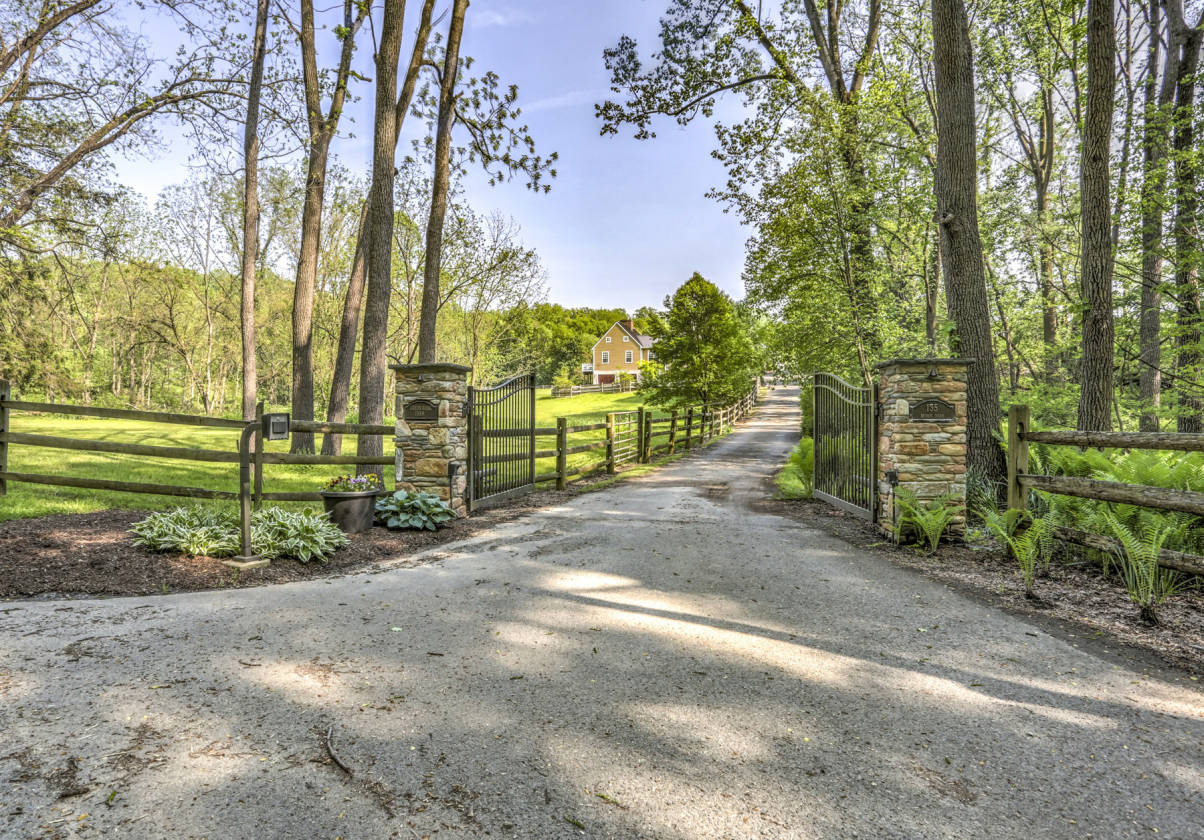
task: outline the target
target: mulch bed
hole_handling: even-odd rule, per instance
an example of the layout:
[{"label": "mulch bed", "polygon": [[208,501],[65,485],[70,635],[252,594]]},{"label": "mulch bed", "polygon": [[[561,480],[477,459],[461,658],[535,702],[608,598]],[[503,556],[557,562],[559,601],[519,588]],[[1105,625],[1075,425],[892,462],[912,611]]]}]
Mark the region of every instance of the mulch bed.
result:
[{"label": "mulch bed", "polygon": [[134,546],[128,529],[148,512],[117,510],[13,520],[0,524],[0,598],[8,599],[41,596],[86,595],[128,596],[255,586],[332,576],[359,570],[388,560],[391,567],[437,562],[437,556],[408,562],[406,558],[442,544],[457,541],[568,497],[570,493],[536,492],[501,507],[490,509],[436,531],[392,531],[378,527],[350,537],[351,544],[337,552],[326,564],[276,559],[267,567],[236,573],[215,558],[154,553]]},{"label": "mulch bed", "polygon": [[1153,627],[1142,622],[1121,581],[1113,574],[1105,578],[1099,565],[1071,547],[1054,560],[1047,574],[1039,574],[1033,589],[1042,600],[1038,604],[1026,599],[1019,568],[1000,551],[958,542],[943,545],[930,557],[909,546],[898,547],[864,521],[817,501],[772,501],[764,507],[807,523],[862,549],[885,555],[894,563],[915,569],[968,595],[1035,620],[1080,647],[1130,660],[1169,665],[1192,674],[1204,674],[1204,589],[1198,584],[1180,591],[1158,607],[1161,626]]}]

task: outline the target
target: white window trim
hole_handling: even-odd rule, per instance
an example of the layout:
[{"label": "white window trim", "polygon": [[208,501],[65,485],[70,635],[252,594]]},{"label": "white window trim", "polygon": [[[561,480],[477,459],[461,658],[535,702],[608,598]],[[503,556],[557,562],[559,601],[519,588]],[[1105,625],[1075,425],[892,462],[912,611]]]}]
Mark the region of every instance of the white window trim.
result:
[{"label": "white window trim", "polygon": [[601,356],[601,364],[610,364],[609,357],[609,351],[602,351]]},{"label": "white window trim", "polygon": [[606,335],[608,336],[605,336],[605,343],[610,343],[612,342],[612,338],[610,335]]},{"label": "white window trim", "polygon": [[623,334],[623,342],[627,344],[630,340],[629,336],[625,334],[624,336]]},{"label": "white window trim", "polygon": [[633,362],[633,351],[627,350],[625,353],[625,363],[629,364]]}]

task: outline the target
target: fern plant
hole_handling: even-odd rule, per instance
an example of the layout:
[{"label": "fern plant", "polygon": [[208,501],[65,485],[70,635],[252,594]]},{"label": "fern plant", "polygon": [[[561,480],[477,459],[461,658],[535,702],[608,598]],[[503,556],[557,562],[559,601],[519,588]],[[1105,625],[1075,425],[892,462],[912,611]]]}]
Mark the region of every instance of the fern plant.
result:
[{"label": "fern plant", "polygon": [[1181,527],[1180,523],[1160,521],[1147,521],[1140,531],[1133,530],[1111,513],[1106,513],[1102,516],[1120,545],[1119,557],[1122,562],[1123,579],[1130,598],[1139,608],[1141,619],[1152,625],[1159,625],[1157,607],[1178,589],[1179,582],[1178,577],[1173,571],[1160,568],[1158,564],[1159,555],[1165,543]]},{"label": "fern plant", "polygon": [[932,499],[921,501],[913,490],[906,488],[898,488],[896,495],[896,503],[900,513],[895,530],[896,543],[900,542],[903,535],[910,529],[916,534],[918,542],[922,545],[927,545],[927,554],[936,552],[940,540],[959,511],[956,496],[944,495]]},{"label": "fern plant", "polygon": [[1002,512],[992,507],[983,507],[979,512],[983,523],[994,537],[1007,548],[1020,567],[1024,582],[1026,597],[1032,600],[1039,600],[1034,590],[1036,571],[1039,563],[1048,564],[1054,548],[1053,524],[1048,516],[1035,517],[1025,510],[1011,509]]}]

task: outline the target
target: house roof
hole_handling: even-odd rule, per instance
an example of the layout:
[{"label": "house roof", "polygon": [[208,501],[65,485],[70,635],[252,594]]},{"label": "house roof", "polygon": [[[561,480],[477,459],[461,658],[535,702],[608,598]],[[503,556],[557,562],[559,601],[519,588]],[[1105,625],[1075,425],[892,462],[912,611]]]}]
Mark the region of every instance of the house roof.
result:
[{"label": "house roof", "polygon": [[644,349],[652,348],[655,340],[649,336],[643,335],[634,329],[625,326],[624,321],[620,320],[615,322],[604,331],[602,335],[591,349],[596,348],[598,344],[602,342],[606,334],[610,332],[617,325],[632,338],[638,346]]}]

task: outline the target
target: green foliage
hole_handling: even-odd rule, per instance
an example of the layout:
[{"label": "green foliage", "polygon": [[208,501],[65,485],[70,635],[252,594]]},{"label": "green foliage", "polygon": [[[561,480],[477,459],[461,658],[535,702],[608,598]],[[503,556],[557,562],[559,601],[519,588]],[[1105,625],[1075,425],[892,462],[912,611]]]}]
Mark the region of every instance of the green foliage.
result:
[{"label": "green foliage", "polygon": [[424,529],[433,531],[455,518],[454,510],[433,493],[399,490],[390,495],[378,499],[376,503],[376,520],[392,529]]},{"label": "green foliage", "polygon": [[1123,579],[1130,598],[1139,608],[1142,619],[1153,625],[1158,625],[1157,607],[1179,588],[1177,573],[1158,567],[1159,552],[1182,525],[1171,522],[1146,522],[1139,532],[1134,530],[1106,511],[1102,517],[1121,546],[1119,554],[1122,563]]},{"label": "green foliage", "polygon": [[[238,515],[226,509],[195,506],[154,513],[132,526],[131,531],[135,536],[134,544],[158,552],[173,552],[196,556],[224,557],[236,555],[241,547]],[[349,544],[346,535],[323,514],[309,510],[291,511],[276,507],[267,507],[253,513],[251,523],[252,552],[265,559],[292,558],[304,563],[315,560],[324,563],[337,549]]]},{"label": "green foliage", "polygon": [[1053,525],[1049,516],[1035,517],[1027,511],[1012,509],[1001,512],[993,506],[978,508],[978,513],[989,532],[1002,544],[1006,546],[1019,565],[1023,576],[1026,594],[1030,598],[1034,597],[1034,582],[1038,564],[1048,564],[1054,549]]},{"label": "green foliage", "polygon": [[572,367],[568,365],[564,365],[558,370],[552,380],[553,387],[562,389],[569,388],[581,384],[581,378],[575,375]]},{"label": "green foliage", "polygon": [[944,495],[933,499],[921,500],[912,490],[897,487],[896,498],[899,514],[896,530],[896,541],[901,540],[905,535],[913,534],[921,545],[927,545],[928,554],[935,552],[942,537],[950,524],[961,510],[955,495]]},{"label": "green foliage", "polygon": [[795,500],[812,498],[813,489],[814,445],[811,437],[803,437],[792,451],[785,466],[775,479],[781,498]]},{"label": "green foliage", "polygon": [[651,324],[657,362],[663,366],[659,373],[643,383],[651,402],[664,405],[683,404],[730,403],[746,393],[753,378],[761,369],[760,356],[750,338],[747,325],[728,296],[700,275],[696,273],[665,301],[667,312],[661,321]]}]

